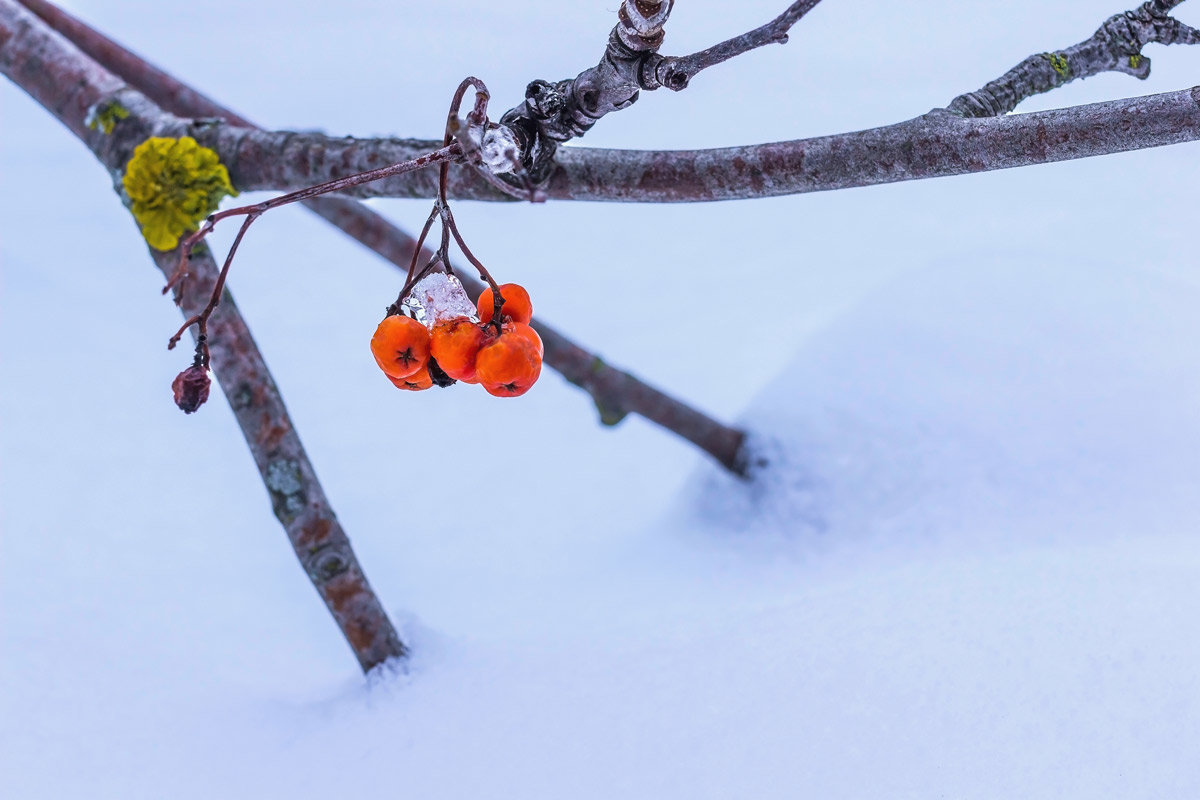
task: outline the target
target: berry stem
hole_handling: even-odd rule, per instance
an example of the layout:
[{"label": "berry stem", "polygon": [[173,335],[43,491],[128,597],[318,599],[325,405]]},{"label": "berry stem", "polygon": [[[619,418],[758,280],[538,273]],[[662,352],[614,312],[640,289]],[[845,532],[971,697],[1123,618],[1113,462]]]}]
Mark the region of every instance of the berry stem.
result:
[{"label": "berry stem", "polygon": [[422,252],[422,248],[434,221],[439,216],[439,208],[435,205],[422,229],[414,247],[412,259],[409,265],[405,282],[395,302],[388,307],[387,312],[388,316],[399,313],[403,301],[417,281],[426,273],[436,261],[436,255],[419,274],[415,272],[417,263]]},{"label": "berry stem", "polygon": [[452,213],[447,206],[445,210],[444,224],[446,229],[450,231],[465,256],[491,288],[493,293],[494,311],[492,322],[498,334],[500,331],[501,308],[504,302],[499,286],[486,268],[474,255],[466,244],[454,220]]},{"label": "berry stem", "polygon": [[197,338],[193,366],[208,370],[210,355],[207,343],[207,334],[200,334]]},{"label": "berry stem", "polygon": [[223,266],[218,276],[208,303],[201,312],[189,318],[169,341],[167,349],[174,349],[185,332],[193,324],[198,323],[198,347],[203,343],[205,365],[208,359],[207,332],[207,324],[211,315],[219,303],[231,264],[238,248],[245,234],[251,225],[263,212],[259,211],[252,211],[248,215],[239,230],[232,244]]},{"label": "berry stem", "polygon": [[[400,306],[418,281],[440,263],[448,274],[453,275],[448,247],[452,236],[466,257],[492,289],[495,304],[492,325],[500,332],[501,308],[504,302],[499,287],[488,271],[469,249],[458,229],[448,203],[448,182],[450,159],[440,163],[438,189],[433,209],[418,238],[406,280],[395,303],[388,307],[388,314],[398,313]],[[467,90],[471,88],[475,90],[474,106],[465,119],[467,131],[474,127],[487,128],[487,109],[490,93],[482,80],[468,76],[458,86],[452,98],[446,124],[442,152],[458,146],[462,155],[461,144],[454,141],[456,135],[463,127],[458,115]],[[420,271],[416,270],[419,254],[436,218],[441,226],[441,241],[435,255]]]},{"label": "berry stem", "polygon": [[459,160],[462,156],[462,147],[454,143],[413,159],[341,178],[276,197],[261,203],[233,208],[218,212],[209,216],[201,227],[183,242],[179,266],[162,290],[164,295],[188,275],[187,266],[190,255],[195,246],[205,239],[219,221],[232,216],[257,216],[271,209],[389,177],[413,171],[437,164],[447,166],[449,162]]}]

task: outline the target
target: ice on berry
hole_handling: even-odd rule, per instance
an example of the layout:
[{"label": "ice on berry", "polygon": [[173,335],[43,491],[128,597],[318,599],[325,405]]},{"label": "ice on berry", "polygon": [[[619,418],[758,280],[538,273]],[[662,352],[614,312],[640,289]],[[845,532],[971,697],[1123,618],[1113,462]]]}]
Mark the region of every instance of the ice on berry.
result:
[{"label": "ice on berry", "polygon": [[417,282],[403,302],[404,307],[411,313],[414,318],[431,328],[441,321],[464,316],[477,323],[476,305],[470,300],[458,277],[441,272],[432,272]]}]

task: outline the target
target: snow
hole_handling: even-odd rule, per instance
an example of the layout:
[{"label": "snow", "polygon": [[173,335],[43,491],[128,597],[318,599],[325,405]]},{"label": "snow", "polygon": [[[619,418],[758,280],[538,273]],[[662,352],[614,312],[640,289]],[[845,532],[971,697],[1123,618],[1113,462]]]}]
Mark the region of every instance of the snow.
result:
[{"label": "snow", "polygon": [[[365,570],[415,652],[407,672],[363,677],[288,549],[226,403],[217,398],[187,417],[171,404],[169,384],[188,359],[164,347],[179,320],[104,172],[43,110],[2,83],[1,182],[0,235],[0,791],[5,798],[258,798],[400,793],[441,798],[1102,797],[1193,798],[1200,794],[1200,546],[1200,316],[1192,210],[1200,201],[1193,144],[1088,161],[829,194],[702,206],[456,204],[459,229],[499,280],[526,285],[541,316],[616,364],[751,430],[771,466],[749,485],[730,480],[695,451],[637,418],[603,430],[587,398],[550,372],[519,401],[457,390],[399,393],[380,378],[366,342],[403,275],[296,208],[271,213],[243,243],[230,282]],[[352,0],[333,18],[316,2],[182,5],[77,1],[67,7],[266,126],[436,137],[451,89],[469,72],[487,79],[498,108],[519,101],[525,82],[580,70],[611,28],[613,8],[585,2],[558,9],[545,48],[493,32],[517,19],[539,26],[542,4],[392,6]],[[1085,0],[985,2],[969,17],[945,0],[922,7],[918,48],[905,4],[826,2],[811,13],[786,47],[768,48],[701,76],[682,94],[651,93],[588,133],[593,147],[695,147],[813,135],[909,118],[989,79],[1024,56],[1079,40],[1119,8]],[[1101,76],[1029,103],[1030,109],[1188,87],[1197,51],[1155,47],[1150,81]],[[695,49],[774,17],[780,2],[677,4],[666,46]],[[429,213],[425,200],[373,204],[412,231]],[[735,367],[713,375],[712,338],[741,347]],[[738,297],[737,317],[712,319],[720,297]]]},{"label": "snow", "polygon": [[1009,531],[1053,521],[1095,525],[1088,537],[1113,526],[1181,528],[1200,518],[1200,495],[1192,481],[1200,468],[1200,377],[1192,345],[1200,334],[1197,288],[1127,265],[1056,266],[1033,259],[975,257],[968,267],[958,262],[915,272],[886,286],[808,340],[782,375],[753,403],[745,419],[764,440],[760,449],[771,465],[748,491],[718,475],[684,504],[722,528],[843,542],[861,537],[950,539],[980,544],[987,531]]}]

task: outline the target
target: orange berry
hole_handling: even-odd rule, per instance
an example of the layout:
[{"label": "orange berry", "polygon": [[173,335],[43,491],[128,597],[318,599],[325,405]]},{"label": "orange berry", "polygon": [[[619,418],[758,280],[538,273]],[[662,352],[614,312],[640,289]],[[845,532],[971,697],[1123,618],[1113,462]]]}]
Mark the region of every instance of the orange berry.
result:
[{"label": "orange berry", "polygon": [[471,383],[476,382],[476,358],[480,349],[495,336],[491,328],[486,329],[465,317],[456,317],[436,324],[431,333],[430,353],[444,372],[453,379]]},{"label": "orange berry", "polygon": [[544,357],[544,346],[539,334],[528,324],[514,321],[514,322],[503,323],[502,330],[505,334],[509,334],[528,339],[536,346],[539,357]]},{"label": "orange berry", "polygon": [[[533,311],[531,301],[528,293],[521,285],[511,283],[500,285],[500,290],[504,303],[501,310],[502,317],[511,317],[513,321],[528,324],[532,318]],[[494,296],[490,287],[482,292],[477,302],[477,310],[482,323],[490,322],[494,314]]]},{"label": "orange berry", "polygon": [[476,361],[477,377],[488,393],[495,396],[508,397],[519,396],[527,392],[540,376],[542,361],[537,342],[529,336],[518,330],[505,330],[494,340],[480,349]]},{"label": "orange berry", "polygon": [[401,378],[397,378],[385,373],[386,377],[399,389],[414,391],[424,390],[432,387],[433,381],[427,366],[423,366],[415,373],[409,376]]},{"label": "orange berry", "polygon": [[384,319],[377,328],[371,340],[371,349],[380,368],[391,377],[400,378],[412,375],[423,368],[429,356],[430,335],[424,325],[409,317],[401,315],[391,315]]}]

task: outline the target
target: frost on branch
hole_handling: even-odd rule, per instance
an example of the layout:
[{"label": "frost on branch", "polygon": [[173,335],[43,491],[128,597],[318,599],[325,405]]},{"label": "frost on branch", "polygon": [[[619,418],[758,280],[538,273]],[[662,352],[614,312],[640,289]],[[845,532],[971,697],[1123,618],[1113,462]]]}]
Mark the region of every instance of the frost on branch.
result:
[{"label": "frost on branch", "polygon": [[484,165],[494,173],[515,172],[520,165],[520,157],[519,146],[514,132],[506,126],[499,126],[486,132],[483,137],[480,148],[481,158]]}]

